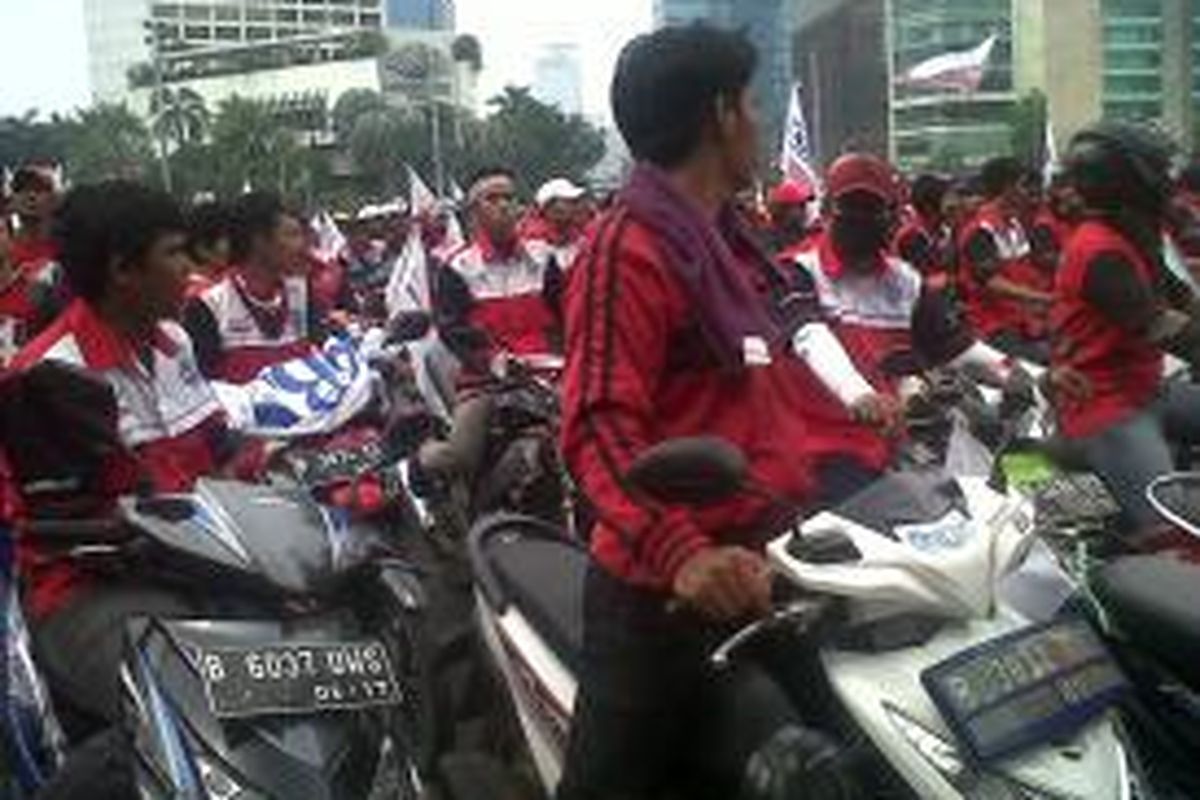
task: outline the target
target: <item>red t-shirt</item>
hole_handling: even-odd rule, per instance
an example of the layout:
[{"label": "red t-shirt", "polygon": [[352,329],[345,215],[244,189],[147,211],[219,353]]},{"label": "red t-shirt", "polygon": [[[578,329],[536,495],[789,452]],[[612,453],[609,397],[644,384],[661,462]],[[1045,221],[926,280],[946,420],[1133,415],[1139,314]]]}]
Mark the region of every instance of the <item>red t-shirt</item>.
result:
[{"label": "red t-shirt", "polygon": [[32,295],[34,288],[30,270],[15,270],[7,283],[0,286],[0,374],[5,371],[21,347],[34,332],[33,328],[40,315]]},{"label": "red t-shirt", "polygon": [[[1049,292],[1054,280],[1033,263],[1028,236],[1020,220],[1004,215],[995,204],[986,204],[964,228],[960,238],[961,259],[965,268],[963,276],[969,320],[982,337],[988,337],[1004,331],[1013,331],[1035,336],[1044,333],[1044,320],[1029,304],[999,296],[987,287],[988,280],[997,275],[1028,288]],[[999,261],[999,270],[995,275],[983,276],[984,265],[979,263],[973,245],[975,239],[985,237],[993,244],[992,253]]]},{"label": "red t-shirt", "polygon": [[[135,492],[141,479],[148,479],[157,492],[187,492],[198,477],[212,472],[217,463],[215,445],[224,426],[223,410],[198,369],[188,335],[175,323],[161,323],[150,348],[152,360],[149,369],[137,355],[135,347],[109,326],[83,300],[76,300],[55,323],[23,349],[13,364],[18,370],[49,359],[72,364],[102,376],[116,392],[118,437],[127,450],[106,462],[100,490],[107,499]],[[51,614],[94,580],[77,563],[41,546],[35,537],[22,537],[19,554],[23,574],[30,582],[29,606],[35,618]]]},{"label": "red t-shirt", "polygon": [[[745,362],[734,370],[723,369],[708,347],[687,294],[650,229],[635,221],[619,203],[593,230],[570,276],[565,297],[567,356],[563,390],[563,451],[568,465],[597,510],[599,519],[592,536],[592,554],[608,571],[635,584],[658,589],[669,588],[677,571],[696,552],[717,543],[761,546],[777,508],[757,494],[747,494],[701,509],[660,506],[630,494],[623,477],[637,456],[650,446],[677,437],[708,435],[724,438],[746,452],[754,481],[798,505],[808,499],[811,485],[806,453],[804,419],[791,404],[785,360],[792,358],[785,350],[748,337]],[[748,254],[742,254],[748,271],[756,270]]]},{"label": "red t-shirt", "polygon": [[1150,403],[1158,392],[1164,368],[1163,352],[1146,338],[1134,334],[1114,323],[1086,300],[1084,290],[1089,270],[1096,259],[1102,255],[1115,254],[1134,266],[1138,278],[1148,286],[1153,286],[1153,270],[1142,254],[1117,231],[1101,221],[1089,220],[1078,226],[1068,243],[1057,278],[1055,302],[1051,314],[1053,337],[1052,364],[1057,367],[1069,367],[1083,374],[1092,384],[1092,394],[1086,402],[1063,405],[1058,409],[1060,425],[1068,437],[1076,438],[1094,435],[1130,416]]},{"label": "red t-shirt", "polygon": [[10,257],[13,263],[19,267],[31,264],[42,264],[58,259],[58,246],[52,238],[18,236],[12,240]]}]

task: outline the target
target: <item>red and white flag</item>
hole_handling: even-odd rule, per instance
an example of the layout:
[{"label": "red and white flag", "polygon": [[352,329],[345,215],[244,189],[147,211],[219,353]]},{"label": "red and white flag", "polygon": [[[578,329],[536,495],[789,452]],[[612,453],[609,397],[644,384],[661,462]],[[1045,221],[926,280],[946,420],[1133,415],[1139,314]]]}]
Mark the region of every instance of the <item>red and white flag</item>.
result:
[{"label": "red and white flag", "polygon": [[438,198],[423,180],[414,168],[410,164],[407,168],[409,177],[410,195],[410,202],[409,207],[412,214],[418,216],[432,214],[436,212],[438,205]]},{"label": "red and white flag", "polygon": [[994,34],[970,50],[956,51],[939,55],[918,63],[900,76],[897,82],[907,87],[975,92],[981,84],[989,61],[999,37]]}]

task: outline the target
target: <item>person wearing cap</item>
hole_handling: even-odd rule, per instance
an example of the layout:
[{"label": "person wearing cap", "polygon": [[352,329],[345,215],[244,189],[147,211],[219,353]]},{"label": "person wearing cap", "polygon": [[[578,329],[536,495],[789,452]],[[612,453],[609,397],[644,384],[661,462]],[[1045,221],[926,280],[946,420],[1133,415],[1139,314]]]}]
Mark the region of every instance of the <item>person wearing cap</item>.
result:
[{"label": "person wearing cap", "polygon": [[254,379],[263,368],[310,354],[324,338],[324,312],[315,301],[305,272],[306,244],[303,224],[274,193],[254,192],[237,199],[229,214],[233,265],[226,276],[186,304],[183,321],[194,343],[198,364],[205,377],[242,385]]},{"label": "person wearing cap", "polygon": [[[519,210],[514,172],[502,167],[489,167],[478,172],[469,184],[467,200],[472,230],[470,243],[449,257],[446,268],[438,271],[438,283],[435,293],[439,328],[448,331],[470,327],[487,335],[489,356],[501,352],[517,356],[553,354],[561,351],[561,334],[557,315],[558,293],[562,285],[561,270],[545,249],[530,248],[518,233]],[[479,363],[480,353],[458,353],[472,363]]]},{"label": "person wearing cap", "polygon": [[962,280],[969,319],[979,336],[1009,354],[1042,364],[1048,363],[1048,346],[1045,340],[1046,316],[1053,297],[1053,280],[1035,265],[1024,220],[1031,208],[1023,170],[1015,159],[1003,157],[988,161],[981,172],[986,201],[961,232],[959,244]]},{"label": "person wearing cap", "polygon": [[890,462],[893,447],[877,430],[862,423],[877,421],[865,413],[848,417],[846,409],[855,410],[854,399],[872,386],[900,401],[907,390],[891,363],[915,355],[923,366],[974,365],[991,382],[1015,392],[1029,390],[1029,378],[1001,353],[976,341],[967,326],[960,324],[948,306],[945,294],[930,286],[912,265],[892,254],[891,245],[902,198],[900,178],[890,164],[872,155],[853,153],[841,157],[830,167],[826,182],[830,203],[828,224],[812,248],[794,255],[803,283],[817,299],[822,319],[828,324],[866,384],[847,383],[847,390],[835,392],[843,404],[815,403],[808,405],[811,450],[816,474],[828,498],[841,499],[876,478]]},{"label": "person wearing cap", "polygon": [[772,189],[768,198],[768,211],[770,219],[770,243],[773,251],[780,254],[807,244],[815,232],[812,218],[811,205],[816,199],[816,193],[810,181],[799,179],[790,179],[782,182]]},{"label": "person wearing cap", "polygon": [[544,252],[546,257],[552,257],[559,268],[565,273],[572,266],[582,241],[584,229],[584,214],[583,201],[588,191],[565,178],[556,178],[547,182],[540,187],[535,197],[536,209],[522,226],[521,237],[531,250]]},{"label": "person wearing cap", "polygon": [[30,164],[17,170],[11,180],[12,201],[11,206],[18,219],[18,230],[11,246],[10,259],[19,268],[38,268],[57,259],[58,251],[51,229],[55,209],[58,203],[60,191],[58,174],[53,166],[42,164]]}]

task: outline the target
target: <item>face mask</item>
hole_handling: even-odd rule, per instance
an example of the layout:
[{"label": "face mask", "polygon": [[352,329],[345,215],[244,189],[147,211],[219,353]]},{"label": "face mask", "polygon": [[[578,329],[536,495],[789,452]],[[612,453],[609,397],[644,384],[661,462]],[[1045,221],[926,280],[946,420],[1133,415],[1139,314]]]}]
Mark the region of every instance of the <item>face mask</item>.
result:
[{"label": "face mask", "polygon": [[841,214],[835,217],[832,223],[831,232],[838,250],[846,260],[862,260],[876,257],[885,250],[889,242],[890,226],[886,217],[874,216],[862,216]]}]

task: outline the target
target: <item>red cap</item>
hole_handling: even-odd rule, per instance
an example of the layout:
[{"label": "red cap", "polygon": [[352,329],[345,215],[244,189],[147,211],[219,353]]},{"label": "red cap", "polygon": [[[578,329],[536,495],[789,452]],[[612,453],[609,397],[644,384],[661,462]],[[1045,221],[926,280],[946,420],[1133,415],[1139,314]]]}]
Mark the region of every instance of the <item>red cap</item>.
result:
[{"label": "red cap", "polygon": [[771,205],[801,205],[812,201],[815,197],[815,192],[812,186],[808,181],[794,179],[784,181],[773,188],[768,199]]},{"label": "red cap", "polygon": [[827,175],[827,187],[830,196],[835,199],[857,191],[868,192],[890,203],[898,202],[901,184],[899,175],[888,162],[869,154],[854,153],[842,156],[829,168]]}]

